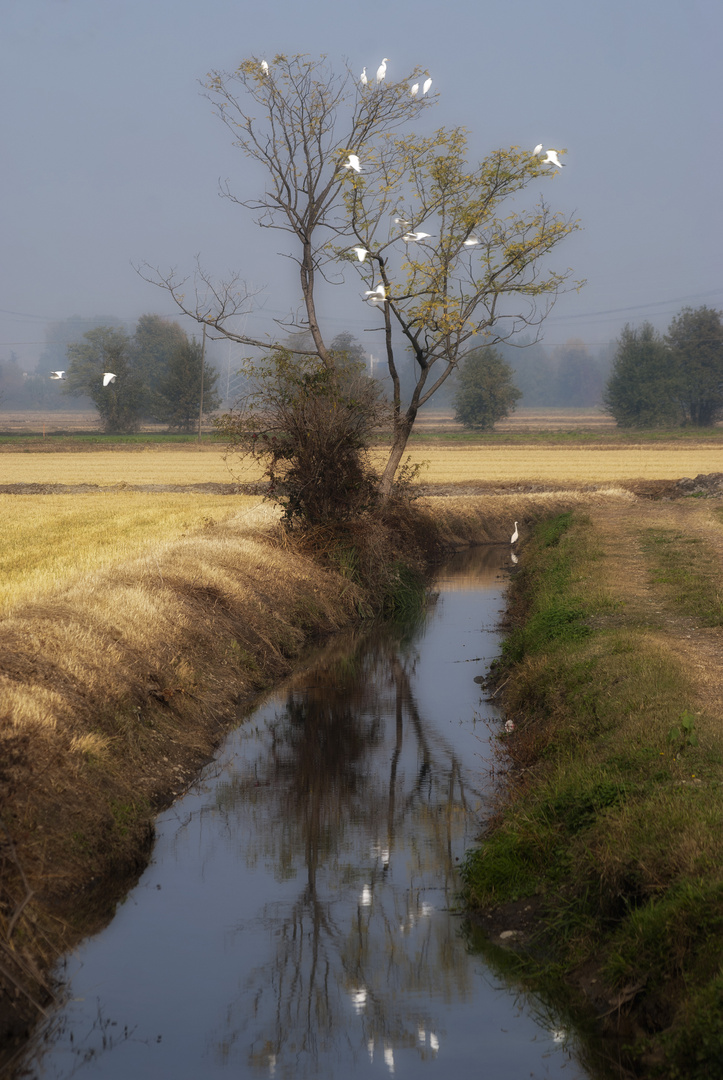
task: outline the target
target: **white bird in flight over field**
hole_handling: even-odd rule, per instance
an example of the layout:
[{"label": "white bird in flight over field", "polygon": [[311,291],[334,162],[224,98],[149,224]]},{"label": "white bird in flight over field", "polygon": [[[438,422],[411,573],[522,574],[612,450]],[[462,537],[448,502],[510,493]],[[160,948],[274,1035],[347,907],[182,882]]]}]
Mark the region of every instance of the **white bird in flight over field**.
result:
[{"label": "white bird in flight over field", "polygon": [[414,98],[417,94],[419,90],[419,84],[418,82],[414,84],[413,85],[410,90],[410,96]]},{"label": "white bird in flight over field", "polygon": [[369,249],[359,246],[352,249],[357,256],[359,262],[364,262]]},{"label": "white bird in flight over field", "polygon": [[389,58],[383,58],[382,62],[377,70],[376,74],[376,78],[377,84],[384,80],[386,73],[386,66]]},{"label": "white bird in flight over field", "polygon": [[350,168],[357,172],[360,172],[360,164],[358,156],[354,154],[349,154],[347,161],[343,164],[343,168]]},{"label": "white bird in flight over field", "polygon": [[65,379],[65,370],[60,370],[58,371],[54,371],[50,373],[50,379],[58,379],[62,380]]},{"label": "white bird in flight over field", "polygon": [[268,74],[269,68],[269,66],[266,60],[262,60],[260,65],[263,74]]},{"label": "white bird in flight over field", "polygon": [[514,522],[515,528],[513,533],[511,537],[510,543],[513,544],[517,541],[519,536],[518,529],[518,522],[516,521]]},{"label": "white bird in flight over field", "polygon": [[117,377],[115,373],[106,372],[103,376],[103,386],[106,387],[111,383],[115,382]]},{"label": "white bird in flight over field", "polygon": [[557,152],[553,149],[548,149],[546,158],[542,159],[542,163],[550,163],[560,168],[564,167],[564,163],[560,162],[558,158]]},{"label": "white bird in flight over field", "polygon": [[423,95],[426,95],[431,87],[433,79],[427,78],[423,85],[422,92]]},{"label": "white bird in flight over field", "polygon": [[368,83],[368,78],[366,72],[366,67],[364,67],[360,76],[360,81],[362,85],[366,86]]},{"label": "white bird in flight over field", "polygon": [[422,240],[431,236],[432,235],[425,232],[416,231],[418,232],[412,232],[405,234],[402,238],[406,243],[413,242],[417,242]]}]

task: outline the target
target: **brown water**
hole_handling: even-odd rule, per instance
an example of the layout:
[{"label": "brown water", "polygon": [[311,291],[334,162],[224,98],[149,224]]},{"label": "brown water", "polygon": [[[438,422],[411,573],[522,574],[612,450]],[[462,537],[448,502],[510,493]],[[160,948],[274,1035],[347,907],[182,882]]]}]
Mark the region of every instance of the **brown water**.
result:
[{"label": "brown water", "polygon": [[153,861],[108,928],[66,959],[67,1003],[40,1036],[23,1075],[51,1080],[76,1076],[90,1080],[238,1078],[484,1077],[488,1080],[588,1076],[574,1058],[574,1044],[561,1021],[527,1003],[467,949],[455,908],[459,862],[486,817],[490,788],[490,744],[502,725],[475,682],[498,651],[498,623],[508,550],[486,548],[458,555],[438,578],[439,598],[415,627],[381,629],[333,641],[235,730],[196,786],[159,819]]}]

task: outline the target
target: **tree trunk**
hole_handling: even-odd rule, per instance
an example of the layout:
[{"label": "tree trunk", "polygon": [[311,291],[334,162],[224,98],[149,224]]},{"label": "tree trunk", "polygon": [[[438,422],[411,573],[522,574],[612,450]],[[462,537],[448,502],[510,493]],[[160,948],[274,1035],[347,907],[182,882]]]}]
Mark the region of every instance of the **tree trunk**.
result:
[{"label": "tree trunk", "polygon": [[405,415],[397,420],[395,424],[393,439],[388,460],[379,483],[379,491],[383,502],[388,501],[392,491],[395,476],[405,450],[414,422],[416,411],[409,409]]}]

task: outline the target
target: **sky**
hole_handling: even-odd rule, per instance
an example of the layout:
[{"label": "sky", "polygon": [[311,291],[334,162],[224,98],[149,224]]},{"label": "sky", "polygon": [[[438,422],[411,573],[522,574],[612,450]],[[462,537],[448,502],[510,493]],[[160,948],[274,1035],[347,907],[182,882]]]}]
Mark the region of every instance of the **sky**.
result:
[{"label": "sky", "polygon": [[[624,325],[650,321],[662,331],[683,306],[723,308],[722,205],[723,4],[718,0],[364,0],[263,0],[0,0],[0,129],[2,204],[0,223],[0,360],[14,352],[26,370],[34,368],[43,349],[47,323],[73,316],[114,316],[132,323],[144,312],[177,315],[168,294],[143,280],[133,267],[143,263],[191,274],[197,254],[208,271],[222,278],[235,271],[258,291],[246,331],[262,337],[299,298],[290,262],[281,256],[281,234],[258,228],[251,213],[219,196],[219,181],[229,178],[238,194],[254,196],[262,182],[205,100],[200,82],[209,70],[233,71],[244,57],[286,53],[326,54],[333,66],[373,70],[388,56],[387,78],[400,78],[417,65],[430,70],[438,96],[433,124],[465,126],[472,154],[477,159],[501,146],[566,148],[565,166],[541,191],[554,209],[578,218],[583,227],[554,251],[549,264],[588,284],[561,297],[544,326],[543,341],[550,347],[578,337],[593,345],[614,341]],[[360,303],[358,282],[351,280],[325,300],[330,329],[362,336],[372,314]]]}]

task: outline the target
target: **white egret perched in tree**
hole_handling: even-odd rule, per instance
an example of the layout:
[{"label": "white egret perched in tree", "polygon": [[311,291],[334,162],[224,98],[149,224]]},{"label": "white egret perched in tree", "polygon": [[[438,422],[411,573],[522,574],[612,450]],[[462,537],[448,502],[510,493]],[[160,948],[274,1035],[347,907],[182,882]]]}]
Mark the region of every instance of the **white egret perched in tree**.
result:
[{"label": "white egret perched in tree", "polygon": [[516,520],[514,524],[515,526],[514,531],[511,537],[510,543],[513,544],[517,541],[519,536],[518,529],[518,523]]},{"label": "white egret perched in tree", "polygon": [[362,85],[366,86],[368,83],[368,78],[366,72],[366,67],[364,67],[360,76],[360,81]]},{"label": "white egret perched in tree", "polygon": [[117,377],[115,373],[105,372],[103,375],[103,386],[105,387],[110,384],[115,382]]},{"label": "white egret perched in tree", "polygon": [[425,232],[418,231],[416,232],[411,232],[406,234],[401,238],[406,242],[404,243],[416,242],[420,241],[431,236],[432,235]]},{"label": "white egret perched in tree", "polygon": [[349,154],[347,161],[343,164],[343,168],[350,168],[357,172],[361,172],[359,159],[357,155],[353,154]]},{"label": "white egret perched in tree", "polygon": [[426,79],[423,85],[422,92],[423,95],[426,95],[431,87],[433,81],[431,77]]},{"label": "white egret perched in tree", "polygon": [[564,163],[560,162],[556,150],[552,149],[548,149],[546,152],[547,155],[546,158],[542,159],[542,163],[550,163],[560,168],[564,167]]},{"label": "white egret perched in tree", "polygon": [[387,301],[385,285],[381,283],[373,290],[367,290],[364,295],[370,298],[371,296],[376,303]]},{"label": "white egret perched in tree", "polygon": [[262,72],[264,75],[268,74],[269,68],[269,66],[266,60],[262,60],[260,65],[261,67]]},{"label": "white egret perched in tree", "polygon": [[381,83],[384,79],[386,74],[386,66],[389,58],[383,58],[382,62],[377,70],[376,75],[376,79],[377,83]]},{"label": "white egret perched in tree", "polygon": [[56,380],[60,379],[61,380],[65,379],[65,370],[55,371],[51,372],[49,377]]},{"label": "white egret perched in tree", "polygon": [[359,262],[364,262],[369,249],[359,246],[352,249],[357,256]]},{"label": "white egret perched in tree", "polygon": [[417,94],[419,90],[419,84],[418,82],[414,84],[413,85],[410,90],[410,96],[414,98]]},{"label": "white egret perched in tree", "polygon": [[541,152],[543,148],[543,144],[539,143],[541,144],[537,144],[537,145],[533,151],[533,156],[537,156]]}]

